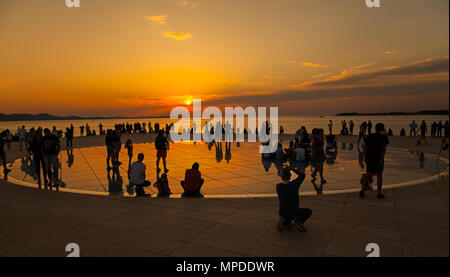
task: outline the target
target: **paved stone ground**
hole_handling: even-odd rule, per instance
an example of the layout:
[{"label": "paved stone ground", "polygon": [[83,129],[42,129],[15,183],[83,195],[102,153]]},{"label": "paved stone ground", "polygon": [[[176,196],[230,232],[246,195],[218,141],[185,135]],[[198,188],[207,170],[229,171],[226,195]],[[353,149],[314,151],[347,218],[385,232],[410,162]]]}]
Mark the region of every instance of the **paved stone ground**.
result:
[{"label": "paved stone ground", "polygon": [[384,191],[388,199],[377,201],[375,193],[368,194],[365,199],[360,199],[355,193],[301,197],[301,206],[313,209],[313,216],[307,223],[308,233],[300,233],[293,230],[277,232],[275,226],[278,220],[276,198],[249,199],[142,199],[115,197],[104,197],[44,191],[19,186],[0,181],[0,256],[66,256],[65,248],[68,243],[73,242],[80,244],[81,256],[283,256],[366,256],[365,247],[367,243],[379,243],[382,256],[449,256],[449,181],[447,176],[436,182]]}]

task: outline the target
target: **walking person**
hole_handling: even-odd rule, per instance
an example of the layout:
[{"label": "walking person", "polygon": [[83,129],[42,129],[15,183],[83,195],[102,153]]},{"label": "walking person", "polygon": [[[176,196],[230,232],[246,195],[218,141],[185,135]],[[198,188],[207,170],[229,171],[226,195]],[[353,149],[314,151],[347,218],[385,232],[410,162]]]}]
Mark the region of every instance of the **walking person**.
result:
[{"label": "walking person", "polygon": [[317,173],[319,173],[321,180],[321,185],[325,184],[327,181],[324,179],[323,174],[323,168],[326,157],[324,147],[325,144],[324,139],[324,134],[323,129],[316,129],[314,133],[311,146],[312,150],[312,156],[316,164],[314,169],[311,175],[312,179],[311,181],[314,185],[315,184],[316,178]]},{"label": "walking person", "polygon": [[4,149],[5,144],[6,144],[5,140],[6,134],[6,132],[2,132],[1,134],[0,132],[0,161],[2,162],[3,168],[5,174],[11,171],[8,169],[7,168],[6,157],[6,153]]},{"label": "walking person", "polygon": [[364,189],[369,186],[370,180],[374,177],[372,176],[377,176],[377,188],[378,192],[377,197],[379,199],[384,199],[385,197],[382,193],[382,189],[383,181],[382,176],[384,168],[384,160],[389,139],[385,134],[385,128],[383,123],[377,123],[375,129],[375,133],[369,134],[365,140],[364,149],[364,156],[366,167],[366,173],[361,181],[362,187],[360,193],[360,197],[365,197]]},{"label": "walking person", "polygon": [[280,219],[277,228],[279,231],[283,231],[287,227],[291,225],[292,220],[294,220],[293,227],[302,232],[306,232],[307,230],[304,226],[305,222],[309,219],[312,214],[311,208],[299,208],[300,204],[299,189],[305,178],[305,174],[297,169],[292,169],[298,176],[297,178],[291,181],[291,169],[285,165],[280,171],[280,175],[282,182],[276,185],[276,189],[279,202],[279,213]]}]

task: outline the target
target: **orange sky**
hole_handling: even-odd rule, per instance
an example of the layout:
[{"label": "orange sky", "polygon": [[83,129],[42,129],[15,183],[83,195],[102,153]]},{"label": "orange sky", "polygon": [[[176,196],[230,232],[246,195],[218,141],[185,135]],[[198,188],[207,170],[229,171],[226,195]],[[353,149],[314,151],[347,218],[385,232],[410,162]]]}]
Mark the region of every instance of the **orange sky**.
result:
[{"label": "orange sky", "polygon": [[279,115],[318,115],[345,112],[410,111],[428,109],[448,109],[449,91],[449,0],[411,0],[383,1],[381,8],[366,8],[365,1],[303,0],[207,0],[180,1],[176,0],[83,0],[80,8],[66,8],[64,0],[1,0],[0,5],[0,113],[50,113],[58,115],[103,116],[148,116],[167,115],[173,106],[186,104],[194,97],[202,99],[204,105],[240,105],[279,106]]}]

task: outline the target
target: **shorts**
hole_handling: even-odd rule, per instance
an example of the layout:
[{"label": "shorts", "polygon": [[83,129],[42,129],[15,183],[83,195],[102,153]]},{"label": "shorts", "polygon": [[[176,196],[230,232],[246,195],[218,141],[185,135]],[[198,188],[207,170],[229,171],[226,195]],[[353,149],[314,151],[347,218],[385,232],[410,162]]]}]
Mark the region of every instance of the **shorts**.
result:
[{"label": "shorts", "polygon": [[48,170],[53,168],[54,170],[58,170],[59,168],[59,161],[57,153],[52,155],[44,155],[44,159],[46,168]]},{"label": "shorts", "polygon": [[384,168],[384,160],[380,165],[379,160],[369,160],[367,163],[366,168],[366,172],[370,174],[380,174],[383,172]]},{"label": "shorts", "polygon": [[167,156],[167,150],[157,150],[157,158],[166,158]]}]

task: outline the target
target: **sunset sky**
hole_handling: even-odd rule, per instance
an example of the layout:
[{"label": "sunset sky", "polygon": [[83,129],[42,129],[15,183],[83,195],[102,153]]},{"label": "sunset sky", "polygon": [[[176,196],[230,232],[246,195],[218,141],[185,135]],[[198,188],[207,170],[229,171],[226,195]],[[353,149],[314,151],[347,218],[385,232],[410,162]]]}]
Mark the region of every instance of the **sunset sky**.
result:
[{"label": "sunset sky", "polygon": [[67,8],[64,0],[0,0],[0,113],[49,113],[57,115],[102,116],[167,116],[173,106],[188,104],[194,97],[202,99],[203,105],[230,106],[238,105],[279,106],[279,115],[327,115],[342,112],[411,111],[431,109],[448,109],[449,93],[449,0],[381,0],[381,8],[367,8],[364,0],[148,0],[81,0],[81,8]]}]

